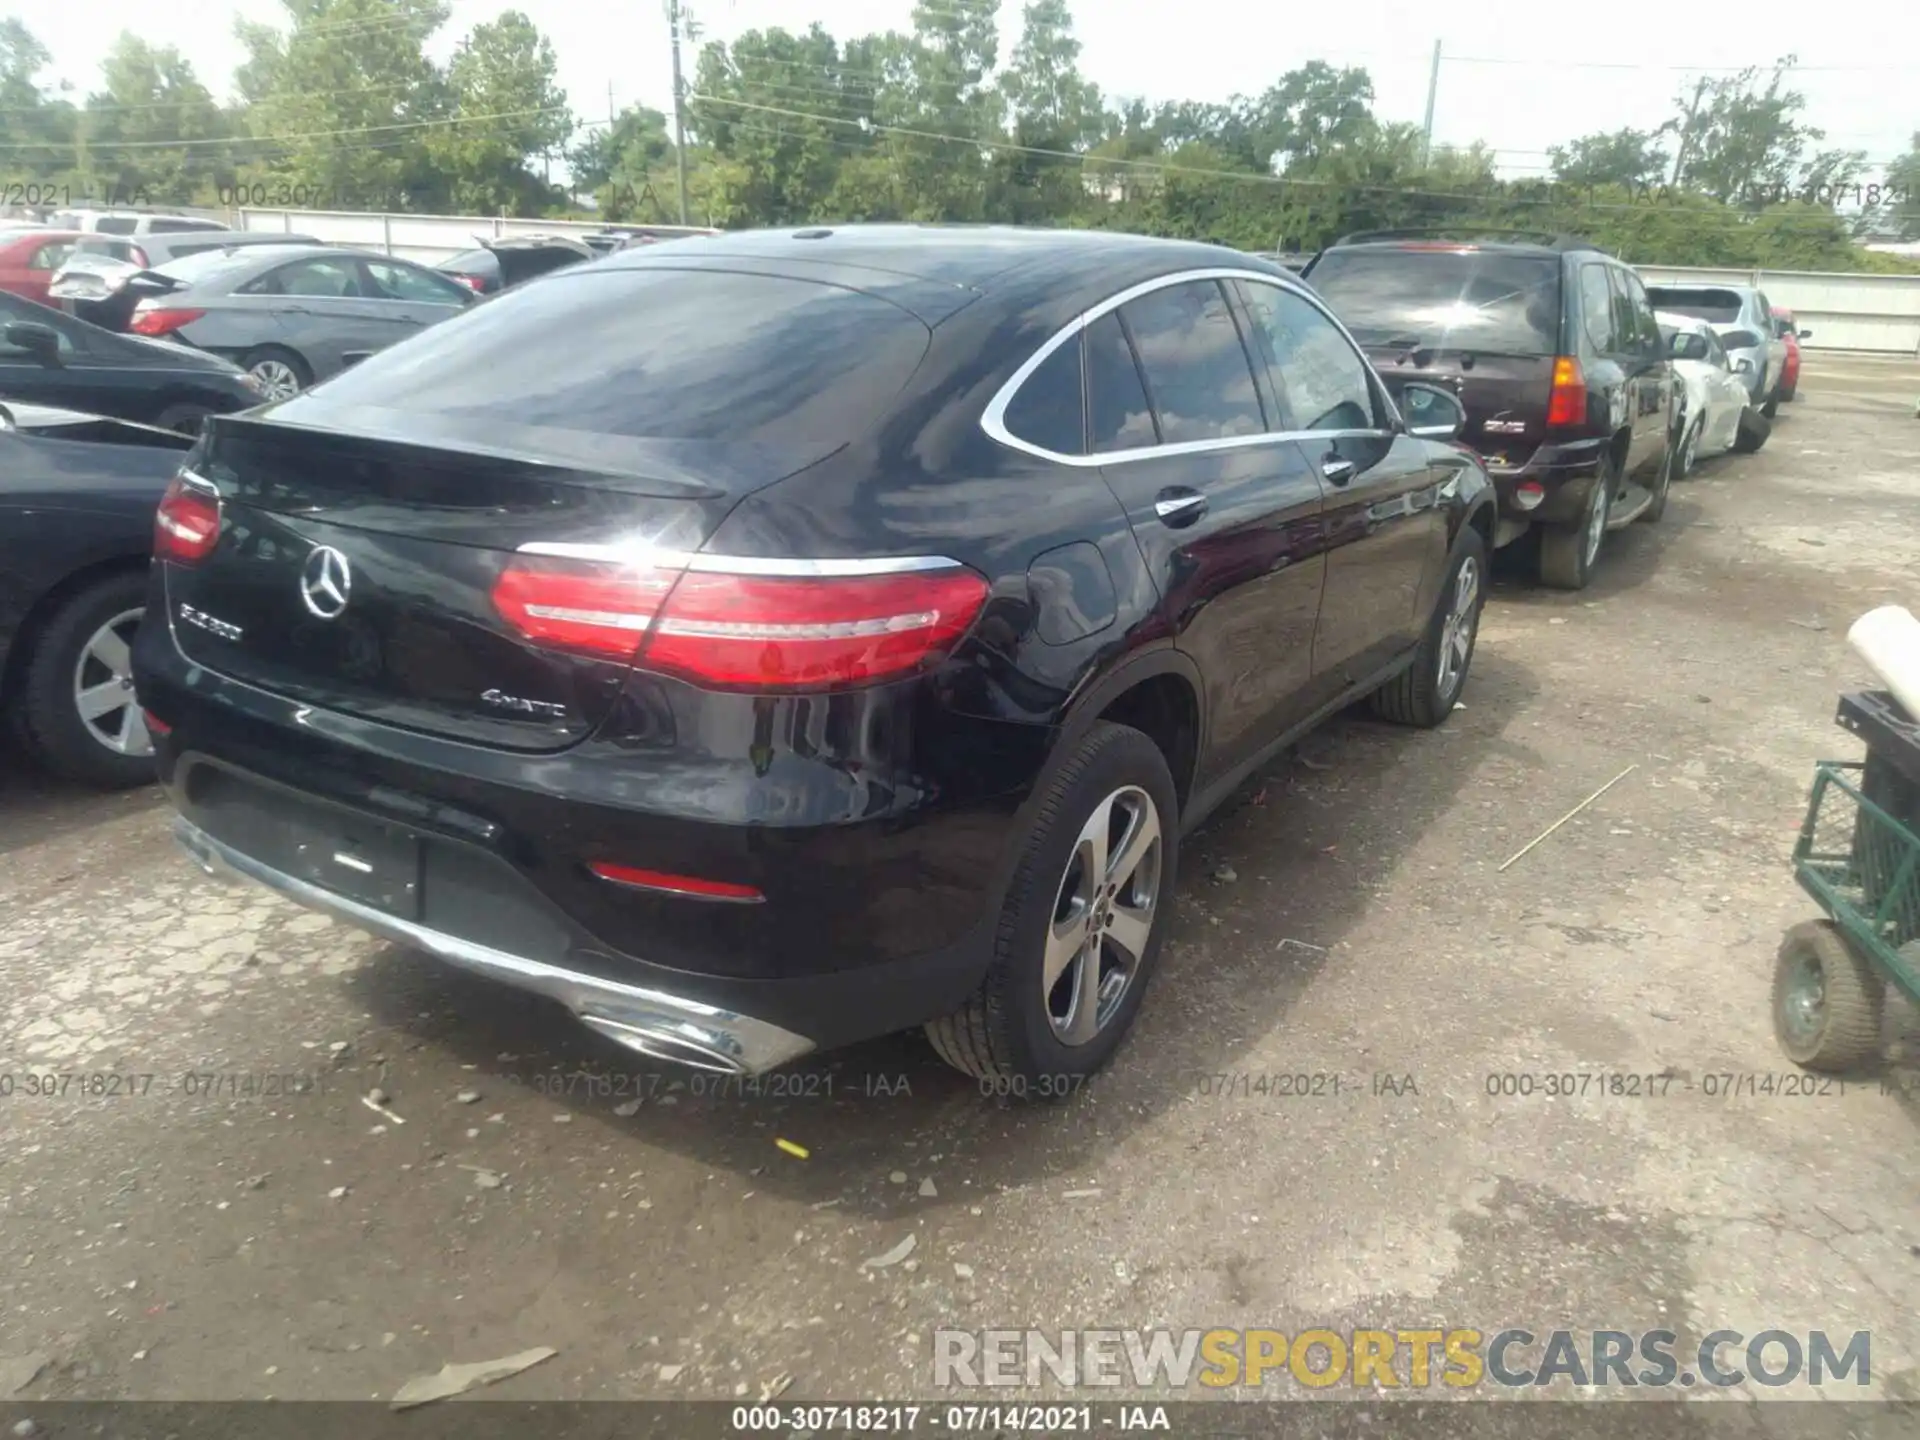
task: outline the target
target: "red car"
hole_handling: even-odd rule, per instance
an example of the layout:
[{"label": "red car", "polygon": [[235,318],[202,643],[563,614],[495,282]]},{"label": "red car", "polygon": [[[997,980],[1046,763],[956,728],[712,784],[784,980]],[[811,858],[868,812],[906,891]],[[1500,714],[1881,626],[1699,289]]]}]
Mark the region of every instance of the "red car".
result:
[{"label": "red car", "polygon": [[79,247],[146,267],[146,257],[139,247],[126,239],[85,232],[41,228],[9,230],[0,227],[0,290],[46,305],[51,304],[48,292],[53,275]]},{"label": "red car", "polygon": [[1801,361],[1800,341],[1810,338],[1812,331],[1797,329],[1793,311],[1776,306],[1771,311],[1777,336],[1785,340],[1786,356],[1778,391],[1778,397],[1782,402],[1795,400]]}]

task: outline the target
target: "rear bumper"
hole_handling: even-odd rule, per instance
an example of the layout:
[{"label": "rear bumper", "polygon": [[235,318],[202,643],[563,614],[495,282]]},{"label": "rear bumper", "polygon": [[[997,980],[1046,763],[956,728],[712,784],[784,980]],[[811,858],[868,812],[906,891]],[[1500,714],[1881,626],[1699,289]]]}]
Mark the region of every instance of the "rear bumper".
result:
[{"label": "rear bumper", "polygon": [[560,1002],[591,1028],[640,1053],[702,1069],[742,1075],[756,1075],[799,1058],[815,1048],[812,1041],[768,1022],[669,992],[539,961],[397,918],[262,863],[206,833],[182,816],[175,816],[172,829],[178,843],[208,873],[222,879],[257,882],[304,906],[333,916],[387,940],[425,952],[439,960]]},{"label": "rear bumper", "polygon": [[[1583,513],[1608,442],[1600,437],[1538,447],[1521,466],[1502,466],[1488,463],[1487,470],[1495,486],[1501,520],[1522,524],[1574,524]],[[1544,493],[1539,503],[1528,508],[1516,498],[1522,484],[1537,484]]]}]

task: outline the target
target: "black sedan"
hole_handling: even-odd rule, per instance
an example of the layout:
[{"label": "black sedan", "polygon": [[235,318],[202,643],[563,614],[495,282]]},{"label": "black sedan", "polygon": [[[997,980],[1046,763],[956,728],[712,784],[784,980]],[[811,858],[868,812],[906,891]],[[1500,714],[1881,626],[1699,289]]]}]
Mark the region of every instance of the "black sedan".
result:
[{"label": "black sedan", "polygon": [[0,715],[10,736],[50,770],[104,788],[147,783],[153,776],[152,745],[130,683],[129,646],[141,618],[156,507],[191,440],[177,433],[82,413],[16,404],[0,406]]},{"label": "black sedan", "polygon": [[16,295],[0,293],[0,400],[73,409],[196,435],[205,416],[245,410],[264,402],[258,381],[230,362],[183,345],[117,334]]}]

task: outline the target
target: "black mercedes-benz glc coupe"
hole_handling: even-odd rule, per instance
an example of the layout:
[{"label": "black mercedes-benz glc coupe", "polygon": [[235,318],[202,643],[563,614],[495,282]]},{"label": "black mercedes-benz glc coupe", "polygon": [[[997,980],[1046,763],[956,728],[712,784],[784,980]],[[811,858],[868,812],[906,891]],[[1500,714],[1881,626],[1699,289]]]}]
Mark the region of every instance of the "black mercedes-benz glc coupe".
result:
[{"label": "black mercedes-benz glc coupe", "polygon": [[1181,836],[1266,760],[1324,716],[1367,695],[1384,718],[1430,727],[1454,709],[1472,656],[1494,517],[1486,473],[1450,436],[1463,416],[1450,393],[1412,385],[1395,402],[1339,322],[1282,267],[1210,246],[1108,234],[930,227],[845,227],[671,241],[562,271],[405,341],[295,399],[211,424],[165,499],[135,673],[182,841],[197,858],[432,955],[558,1000],[597,1030],[648,1056],[753,1074],[815,1050],[922,1024],[948,1061],[986,1079],[1086,1075],[1112,1055],[1138,1009],[1167,926]]}]

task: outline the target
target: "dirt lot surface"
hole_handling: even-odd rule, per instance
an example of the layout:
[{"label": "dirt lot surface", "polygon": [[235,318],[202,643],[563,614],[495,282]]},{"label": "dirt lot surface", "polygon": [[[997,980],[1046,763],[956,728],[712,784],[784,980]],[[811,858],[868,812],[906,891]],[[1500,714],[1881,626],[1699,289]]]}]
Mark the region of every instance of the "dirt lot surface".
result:
[{"label": "dirt lot surface", "polygon": [[[1489,608],[1464,710],[1430,735],[1342,718],[1244,792],[1186,850],[1177,927],[1138,1028],[1110,1071],[1064,1106],[1011,1107],[943,1068],[916,1035],[836,1054],[754,1095],[635,1061],[546,1007],[384,946],[258,892],[216,886],[172,849],[155,795],[84,796],[0,767],[0,1073],[15,1079],[0,1107],[0,1355],[47,1360],[14,1398],[382,1398],[439,1367],[550,1345],[558,1355],[486,1393],[499,1398],[734,1398],[791,1376],[787,1399],[930,1396],[936,1328],[1443,1326],[1872,1333],[1872,1397],[1920,1396],[1920,1114],[1900,1091],[1917,1036],[1896,1007],[1885,1076],[1809,1094],[1782,1094],[1767,991],[1781,932],[1814,913],[1786,863],[1815,760],[1858,751],[1832,721],[1837,693],[1868,678],[1843,641],[1852,619],[1887,600],[1920,606],[1920,367],[1816,357],[1763,454],[1715,461],[1677,488],[1666,520],[1609,537],[1596,587],[1574,597],[1505,580]],[[1542,1093],[1545,1075],[1666,1076],[1637,1095]],[[122,1094],[27,1095],[29,1074],[136,1076]],[[1500,862],[1629,764],[1637,769],[1504,874]],[[911,1259],[862,1269],[913,1236]],[[378,1086],[395,1120],[362,1102]]]}]

